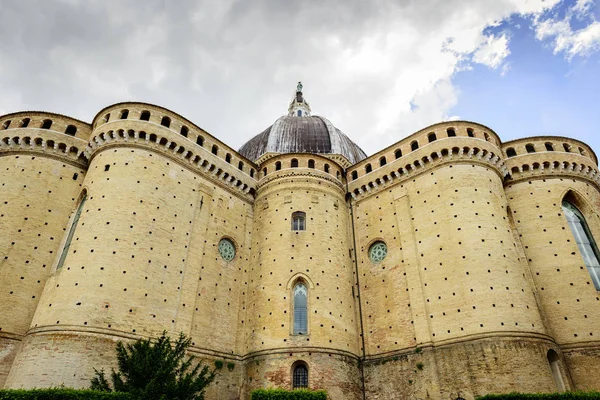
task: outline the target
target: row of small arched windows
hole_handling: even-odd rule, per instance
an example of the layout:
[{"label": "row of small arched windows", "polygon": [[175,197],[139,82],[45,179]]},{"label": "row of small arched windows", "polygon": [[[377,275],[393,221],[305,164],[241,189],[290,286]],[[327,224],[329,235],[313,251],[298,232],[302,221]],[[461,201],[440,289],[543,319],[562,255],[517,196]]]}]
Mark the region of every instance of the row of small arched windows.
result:
[{"label": "row of small arched windows", "polygon": [[[167,128],[171,128],[171,119],[167,116],[163,116],[161,120],[161,125]],[[151,116],[150,112],[146,110],[141,112],[140,116],[140,120],[149,121]],[[180,134],[184,137],[188,138],[189,130],[188,126],[182,125],[180,129]],[[119,112],[119,119],[128,119],[129,115],[129,110],[125,109]],[[196,138],[196,144],[204,148],[204,138],[199,135]],[[211,153],[218,156],[219,154],[219,148],[215,143],[211,148]],[[225,161],[231,164],[232,160],[232,155],[228,152],[225,157]],[[240,171],[244,171],[244,162],[239,160],[238,164],[238,168]],[[103,121],[104,123],[108,122],[112,114],[108,113],[104,116]],[[250,177],[254,177],[254,170],[252,167],[249,171]]]},{"label": "row of small arched windows", "polygon": [[[46,129],[48,130],[52,128],[53,122],[51,119],[42,120],[39,126],[40,129]],[[29,118],[25,118],[18,122],[17,128],[25,128],[30,127],[31,119]],[[75,136],[77,132],[77,127],[73,125],[68,125],[64,133],[71,136]],[[6,120],[2,125],[2,130],[5,130],[11,127],[12,120]]]},{"label": "row of small arched windows", "polygon": [[[290,159],[290,168],[299,168],[299,163],[298,159]],[[315,160],[309,159],[307,163],[307,167],[311,169],[315,169],[316,168],[315,164]],[[281,161],[277,161],[275,164],[275,171],[281,170],[283,165]],[[331,169],[330,165],[326,163],[323,167],[323,171],[326,173],[330,173],[330,169]],[[266,176],[268,172],[268,168],[266,166],[263,170],[263,176]],[[335,176],[339,179],[340,177],[340,172],[338,171]]]},{"label": "row of small arched windows", "polygon": [[[437,140],[437,134],[434,132],[430,132],[427,136],[428,143],[431,143]],[[410,144],[411,151],[415,151],[419,149],[419,144],[418,140],[413,140]],[[455,128],[447,128],[446,132],[448,137],[457,137]],[[379,167],[382,167],[387,164],[387,160],[385,156],[379,157]],[[397,148],[394,152],[395,159],[398,159],[402,157],[402,150]],[[365,165],[365,173],[370,173],[374,169],[370,163]],[[475,137],[474,130],[471,128],[467,128],[467,137]],[[353,170],[352,174],[352,180],[358,179],[358,172]],[[484,131],[484,136],[486,141],[490,141],[490,137],[488,133]]]},{"label": "row of small arched windows", "polygon": [[[525,149],[527,153],[535,153],[536,151],[535,145],[531,143],[525,144]],[[513,157],[517,155],[515,148],[511,147],[506,149],[506,153],[507,157]],[[554,143],[549,142],[544,143],[545,151],[555,151]],[[565,152],[572,152],[573,149],[572,146],[567,143],[563,143],[562,146]],[[581,147],[577,147],[578,151],[581,155],[586,156],[586,151]]]}]

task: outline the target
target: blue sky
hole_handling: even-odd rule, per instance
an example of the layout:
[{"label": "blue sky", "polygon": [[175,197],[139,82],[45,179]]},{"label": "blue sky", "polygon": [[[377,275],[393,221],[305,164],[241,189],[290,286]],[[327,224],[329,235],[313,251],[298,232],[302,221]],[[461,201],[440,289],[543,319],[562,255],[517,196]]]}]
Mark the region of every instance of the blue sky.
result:
[{"label": "blue sky", "polygon": [[[600,54],[596,52],[567,59],[563,53],[555,54],[551,43],[537,40],[529,18],[517,17],[487,31],[493,34],[508,32],[510,36],[510,53],[503,62],[508,66],[505,71],[475,64],[471,70],[459,72],[452,79],[459,91],[458,103],[448,112],[464,119],[478,121],[494,129],[505,140],[537,135],[554,135],[574,137],[589,143],[596,151],[600,151],[600,135],[598,131],[600,124]],[[556,10],[560,16],[571,3],[565,2]],[[573,25],[581,27],[581,23]]]},{"label": "blue sky", "polygon": [[21,0],[2,3],[3,22],[0,26],[0,88],[0,115],[20,110],[42,110],[60,113],[90,122],[99,110],[115,102],[134,101],[153,103],[174,110],[236,149],[285,114],[298,81],[303,81],[305,98],[311,103],[313,114],[327,117],[370,155],[429,125],[457,117],[488,125],[505,140],[540,134],[568,135],[587,141],[600,154],[595,131],[599,125],[600,13],[599,0],[181,0],[175,3],[164,0],[124,0]]}]

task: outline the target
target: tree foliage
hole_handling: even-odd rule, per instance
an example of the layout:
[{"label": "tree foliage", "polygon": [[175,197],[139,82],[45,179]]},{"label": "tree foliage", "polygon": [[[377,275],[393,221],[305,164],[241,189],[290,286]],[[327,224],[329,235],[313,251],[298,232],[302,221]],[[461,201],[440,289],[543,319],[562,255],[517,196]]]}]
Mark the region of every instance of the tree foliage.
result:
[{"label": "tree foliage", "polygon": [[141,339],[129,344],[117,343],[116,348],[118,367],[118,371],[112,370],[110,377],[112,388],[103,370],[95,370],[95,375],[91,381],[91,390],[112,391],[129,393],[138,399],[155,400],[175,399],[180,400],[204,400],[204,389],[215,379],[215,370],[209,371],[208,367],[198,363],[194,365],[195,356],[186,356],[186,349],[191,345],[191,340],[181,333],[175,343],[163,332],[162,336],[154,342],[148,339]]}]

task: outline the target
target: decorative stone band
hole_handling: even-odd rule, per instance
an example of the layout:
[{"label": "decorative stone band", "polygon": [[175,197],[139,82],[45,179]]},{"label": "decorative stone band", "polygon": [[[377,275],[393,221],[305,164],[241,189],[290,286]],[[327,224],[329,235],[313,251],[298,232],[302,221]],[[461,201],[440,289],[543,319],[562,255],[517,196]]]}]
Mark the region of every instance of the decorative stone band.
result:
[{"label": "decorative stone band", "polygon": [[440,140],[422,148],[422,150],[397,159],[349,184],[349,192],[353,199],[357,200],[380,191],[385,187],[400,183],[426,172],[443,164],[452,164],[461,163],[478,164],[491,167],[496,171],[501,179],[508,173],[508,169],[497,148],[482,140],[464,139],[453,138]]},{"label": "decorative stone band", "polygon": [[[589,158],[568,153],[555,153],[547,152],[537,154],[521,160],[515,159],[510,159],[508,163],[510,170],[509,174],[510,178],[506,183],[507,184],[518,182],[525,180],[540,179],[546,179],[554,177],[577,177],[592,182],[600,190],[600,174],[597,168]],[[555,157],[555,160],[548,160],[549,156]]]},{"label": "decorative stone band", "polygon": [[157,134],[131,130],[118,130],[94,135],[90,141],[84,152],[91,161],[96,153],[108,147],[136,147],[146,149],[169,158],[188,169],[203,176],[219,185],[237,196],[244,198],[254,198],[256,191],[256,181],[237,170],[232,166],[203,148],[190,143],[194,148],[190,150],[171,137],[163,136]]},{"label": "decorative stone band", "polygon": [[81,168],[87,169],[88,159],[84,149],[86,144],[84,140],[62,134],[63,133],[33,128],[22,128],[18,129],[1,131],[4,136],[0,140],[0,155],[35,153],[49,158],[53,158]]}]

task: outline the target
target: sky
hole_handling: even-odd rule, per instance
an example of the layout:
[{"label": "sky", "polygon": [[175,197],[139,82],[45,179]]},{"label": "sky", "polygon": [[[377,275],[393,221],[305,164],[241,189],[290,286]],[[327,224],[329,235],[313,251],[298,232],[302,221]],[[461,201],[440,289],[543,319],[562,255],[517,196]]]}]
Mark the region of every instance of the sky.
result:
[{"label": "sky", "polygon": [[116,102],[133,101],[153,103],[179,113],[235,149],[285,115],[298,81],[304,84],[304,96],[311,104],[313,115],[325,116],[370,155],[435,122],[457,119],[472,120],[492,128],[504,141],[534,135],[562,135],[583,140],[600,153],[600,14],[600,1],[586,0],[234,0],[193,1],[189,0],[4,0],[0,2],[0,114],[24,110],[43,110],[67,115],[89,122],[102,108]]}]

